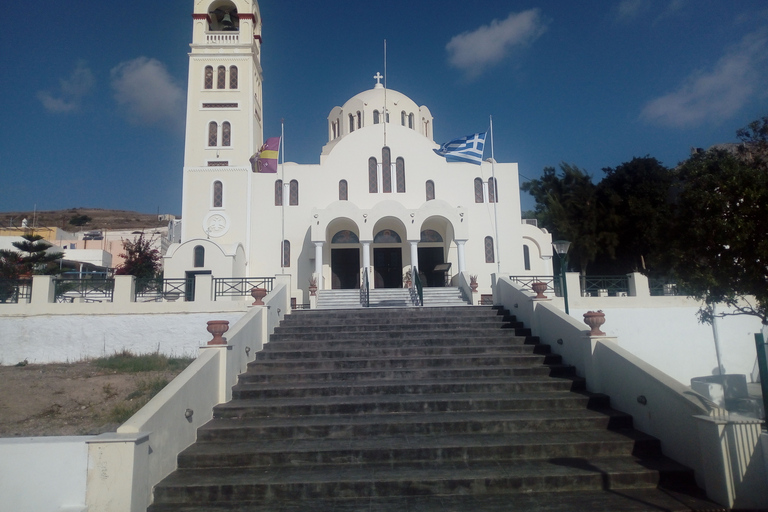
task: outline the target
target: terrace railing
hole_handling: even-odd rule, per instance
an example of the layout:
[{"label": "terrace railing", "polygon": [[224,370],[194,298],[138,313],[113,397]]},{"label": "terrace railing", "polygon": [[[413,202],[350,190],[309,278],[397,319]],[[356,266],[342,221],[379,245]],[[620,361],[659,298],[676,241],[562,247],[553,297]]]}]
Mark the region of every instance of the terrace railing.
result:
[{"label": "terrace railing", "polygon": [[648,278],[649,288],[651,296],[669,296],[686,295],[688,294],[675,283],[670,283],[666,278]]},{"label": "terrace railing", "polygon": [[548,287],[544,293],[549,293],[559,297],[562,296],[560,278],[553,276],[509,276],[509,279],[520,286],[525,290],[529,292],[534,293],[531,285],[536,282],[544,282]]},{"label": "terrace railing", "polygon": [[364,271],[363,276],[363,280],[362,285],[360,291],[360,301],[362,307],[369,307],[370,303],[370,288],[367,271]]},{"label": "terrace railing", "polygon": [[244,278],[214,278],[214,300],[217,300],[221,297],[250,297],[252,288],[261,288],[266,289],[268,293],[272,291],[274,284],[275,277],[248,277]]},{"label": "terrace railing", "polygon": [[169,279],[147,278],[136,279],[135,296],[135,302],[161,302],[164,300],[172,302],[181,299],[185,301],[194,301],[194,278],[177,278]]},{"label": "terrace railing", "polygon": [[419,273],[417,268],[415,266],[412,271],[413,277],[413,283],[418,295],[418,306],[424,306],[423,291],[423,287]]},{"label": "terrace railing", "polygon": [[32,279],[0,279],[0,304],[23,303],[28,303],[31,301]]},{"label": "terrace railing", "polygon": [[54,284],[54,290],[55,302],[60,303],[71,303],[77,300],[81,300],[85,302],[113,302],[114,279],[110,278],[57,278],[53,280]]},{"label": "terrace railing", "polygon": [[581,279],[581,288],[582,296],[627,296],[629,293],[629,277],[625,275],[617,276],[583,276]]}]

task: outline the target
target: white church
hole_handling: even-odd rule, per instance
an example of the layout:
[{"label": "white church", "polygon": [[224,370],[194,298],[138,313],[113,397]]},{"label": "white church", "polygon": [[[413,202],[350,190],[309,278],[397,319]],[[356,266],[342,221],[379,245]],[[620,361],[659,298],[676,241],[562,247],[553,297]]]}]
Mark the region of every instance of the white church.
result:
[{"label": "white church", "polygon": [[440,146],[434,139],[434,117],[427,106],[420,106],[404,94],[384,86],[380,72],[371,77],[371,87],[331,109],[327,120],[328,142],[321,150],[318,164],[279,163],[275,172],[256,172],[249,159],[264,145],[263,85],[264,71],[261,66],[262,24],[256,0],[202,0],[195,2],[193,39],[190,52],[185,157],[184,163],[181,242],[170,246],[165,259],[165,278],[179,278],[211,273],[215,277],[264,277],[290,273],[295,302],[308,303],[310,279],[315,279],[319,290],[360,288],[366,275],[371,288],[403,288],[405,272],[417,268],[424,287],[440,287],[456,280],[458,274],[477,275],[480,295],[491,294],[491,275],[552,275],[552,236],[534,225],[522,224],[517,163],[498,163],[488,158],[480,163],[450,162],[435,152]]}]

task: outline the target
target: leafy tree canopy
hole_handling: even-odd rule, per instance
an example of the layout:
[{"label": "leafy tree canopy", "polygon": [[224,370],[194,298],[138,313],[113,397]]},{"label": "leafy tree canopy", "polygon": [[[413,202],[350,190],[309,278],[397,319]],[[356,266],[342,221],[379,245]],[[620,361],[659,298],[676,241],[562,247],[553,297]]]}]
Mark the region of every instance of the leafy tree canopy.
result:
[{"label": "leafy tree canopy", "polygon": [[69,223],[74,226],[80,227],[86,224],[92,220],[90,216],[82,214],[83,215],[74,215],[70,218]]},{"label": "leafy tree canopy", "polygon": [[44,240],[42,236],[29,234],[22,236],[23,240],[11,243],[19,251],[7,250],[0,251],[0,278],[9,279],[16,279],[25,274],[56,274],[61,271],[55,262],[63,257],[63,252],[47,252],[52,245]]},{"label": "leafy tree canopy", "polygon": [[161,256],[160,252],[153,247],[155,241],[154,238],[146,238],[142,232],[138,237],[133,240],[123,240],[123,249],[126,252],[120,255],[125,259],[124,263],[116,268],[115,274],[120,275],[132,275],[138,278],[151,278],[157,276],[160,271],[161,263],[160,265]]}]

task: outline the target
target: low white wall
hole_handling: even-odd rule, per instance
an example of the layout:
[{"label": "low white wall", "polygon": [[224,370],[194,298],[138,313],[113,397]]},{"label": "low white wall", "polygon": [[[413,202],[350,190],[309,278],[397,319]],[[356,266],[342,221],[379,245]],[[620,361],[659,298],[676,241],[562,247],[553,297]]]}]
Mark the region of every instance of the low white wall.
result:
[{"label": "low white wall", "polygon": [[88,313],[80,312],[69,314],[0,317],[0,365],[12,365],[25,360],[31,363],[72,362],[95,357],[107,356],[125,349],[137,354],[157,352],[172,356],[195,356],[199,347],[212,338],[206,329],[208,320],[227,320],[234,324],[247,313],[247,305],[230,302],[226,302],[227,307],[217,307],[216,303],[207,303],[211,311],[195,312],[160,313],[145,305],[145,312],[130,314],[118,314],[104,313],[100,304],[77,304],[82,309],[92,309]]},{"label": "low white wall", "polygon": [[88,452],[84,437],[44,437],[40,438],[22,438],[0,439],[0,510],[10,512],[81,512],[86,510],[86,473]]}]

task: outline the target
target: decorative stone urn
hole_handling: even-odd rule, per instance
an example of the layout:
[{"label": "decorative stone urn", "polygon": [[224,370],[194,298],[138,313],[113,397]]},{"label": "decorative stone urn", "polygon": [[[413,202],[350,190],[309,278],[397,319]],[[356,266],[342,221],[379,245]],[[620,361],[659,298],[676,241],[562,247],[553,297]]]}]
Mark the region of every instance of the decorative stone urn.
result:
[{"label": "decorative stone urn", "polygon": [[223,334],[227,332],[229,328],[229,321],[223,320],[216,320],[212,321],[207,321],[207,328],[208,332],[212,334],[213,338],[208,342],[208,345],[226,345],[227,343],[226,338],[223,338]]},{"label": "decorative stone urn", "polygon": [[255,300],[252,305],[264,305],[263,298],[267,295],[268,291],[264,288],[255,287],[251,289],[251,295]]},{"label": "decorative stone urn", "polygon": [[591,330],[588,336],[604,336],[607,334],[600,330],[600,326],[605,323],[605,315],[601,310],[595,311],[589,311],[583,315],[584,317],[584,322],[589,326]]},{"label": "decorative stone urn", "polygon": [[477,283],[478,276],[476,275],[470,275],[470,287],[472,292],[476,294],[478,287],[478,281]]},{"label": "decorative stone urn", "polygon": [[547,298],[544,294],[547,288],[547,284],[543,282],[533,282],[531,285],[533,291],[537,294],[535,298],[538,299],[545,299]]}]

